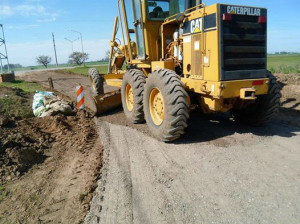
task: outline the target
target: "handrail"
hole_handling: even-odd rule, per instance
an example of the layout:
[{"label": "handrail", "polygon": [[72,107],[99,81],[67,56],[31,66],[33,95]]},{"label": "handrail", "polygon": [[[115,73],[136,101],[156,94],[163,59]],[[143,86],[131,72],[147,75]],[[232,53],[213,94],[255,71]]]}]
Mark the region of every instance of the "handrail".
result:
[{"label": "handrail", "polygon": [[175,14],[173,15],[168,17],[163,21],[165,22],[170,21],[172,19],[174,18],[172,17],[176,18],[177,14]]},{"label": "handrail", "polygon": [[[184,11],[184,14],[186,14],[190,11],[196,8],[201,7],[199,8],[204,8],[206,6],[205,3],[200,3],[202,4],[199,4],[195,6]],[[175,14],[166,18],[164,21],[165,22],[170,21],[172,19],[176,18],[176,17],[178,13],[176,14]]]},{"label": "handrail", "polygon": [[120,5],[120,0],[118,0],[118,5],[117,3],[118,6],[119,18],[121,26],[122,35],[124,46],[127,45],[125,43],[125,39],[123,27],[122,18],[121,20],[122,16],[121,18],[121,13],[119,3]]},{"label": "handrail", "polygon": [[[121,1],[122,5],[122,12],[123,14],[124,24],[126,31],[126,35],[128,43],[128,46],[129,60],[126,56],[126,60],[127,62],[132,61],[132,51],[130,43],[130,36],[128,30],[128,26],[127,15],[125,7],[125,3],[124,0],[119,0],[118,1],[118,8],[119,6],[119,2]],[[125,39],[123,36],[124,42],[125,44]],[[126,50],[126,43],[124,46]],[[119,9],[119,15],[120,13],[120,7]],[[121,18],[120,19],[121,21]]]},{"label": "handrail", "polygon": [[195,6],[184,11],[184,15],[185,14],[194,9],[200,7],[198,8],[203,8],[207,5],[205,3],[201,3],[201,4]]},{"label": "handrail", "polygon": [[116,42],[115,41],[118,28],[118,17],[115,17],[114,29],[113,32],[110,51],[109,58],[108,74],[109,73],[111,73],[111,69],[112,65],[111,65],[113,53],[114,45],[112,43]]}]

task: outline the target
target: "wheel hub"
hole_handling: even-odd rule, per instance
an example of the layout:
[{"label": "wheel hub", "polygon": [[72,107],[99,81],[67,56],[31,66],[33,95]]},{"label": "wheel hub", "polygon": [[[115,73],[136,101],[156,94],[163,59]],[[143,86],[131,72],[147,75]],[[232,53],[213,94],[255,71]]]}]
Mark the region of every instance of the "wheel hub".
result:
[{"label": "wheel hub", "polygon": [[151,117],[153,122],[157,125],[161,125],[164,119],[164,102],[163,97],[160,91],[156,88],[154,88],[150,93],[149,101],[149,105]]},{"label": "wheel hub", "polygon": [[132,87],[128,84],[127,83],[125,90],[126,101],[126,105],[128,110],[131,111],[133,110],[134,100],[133,92]]}]

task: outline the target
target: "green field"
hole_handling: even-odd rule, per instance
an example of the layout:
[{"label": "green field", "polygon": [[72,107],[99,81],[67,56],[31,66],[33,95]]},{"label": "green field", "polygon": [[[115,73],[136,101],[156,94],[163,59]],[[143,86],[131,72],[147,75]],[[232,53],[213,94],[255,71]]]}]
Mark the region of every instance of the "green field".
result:
[{"label": "green field", "polygon": [[268,69],[273,73],[296,74],[300,74],[300,54],[281,55],[271,54],[269,55],[268,56]]},{"label": "green field", "polygon": [[[58,72],[68,73],[72,73],[77,74],[88,76],[88,70],[91,68],[96,68],[99,72],[101,74],[107,74],[108,70],[108,65],[87,65],[89,66],[82,67],[78,67],[67,69],[58,70]],[[125,70],[126,66],[127,65],[123,65],[123,69]]]},{"label": "green field", "polygon": [[[295,74],[300,74],[300,54],[291,54],[283,55],[269,54],[268,57],[268,70],[269,70],[273,73]],[[99,72],[104,74],[107,73],[107,65],[95,64],[88,64],[84,67],[79,67],[62,70],[59,71],[62,72],[80,74],[87,76],[88,76],[88,70],[92,67],[93,67],[97,68]]]},{"label": "green field", "polygon": [[[83,67],[79,67],[68,69],[61,70],[64,71],[62,72],[71,73],[79,74],[83,75],[88,76],[88,70],[91,68],[96,68],[99,72],[101,74],[106,74],[107,72],[107,65],[103,65],[99,66],[100,65],[96,66],[90,65],[88,66]],[[62,71],[60,70],[59,70],[60,73]]]},{"label": "green field", "polygon": [[[10,70],[17,71],[27,71],[31,70],[46,69],[44,66],[40,65],[38,66],[30,66],[19,68],[12,69]],[[76,65],[68,64],[60,64],[57,66],[52,64],[47,66],[49,67],[47,68],[60,68],[69,67],[73,67]],[[86,62],[86,66],[98,66],[109,63],[107,62]]]},{"label": "green field", "polygon": [[36,91],[40,91],[43,90],[43,89],[40,84],[33,82],[27,82],[23,80],[16,80],[13,82],[8,82],[0,83],[0,87],[4,87],[17,88],[21,89],[26,93],[32,93]]}]

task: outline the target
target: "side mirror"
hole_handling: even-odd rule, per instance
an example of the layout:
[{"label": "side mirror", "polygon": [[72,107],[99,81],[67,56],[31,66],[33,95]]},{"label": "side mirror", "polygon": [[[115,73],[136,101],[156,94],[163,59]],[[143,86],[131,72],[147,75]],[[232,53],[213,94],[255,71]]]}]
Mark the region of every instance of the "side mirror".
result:
[{"label": "side mirror", "polygon": [[176,21],[179,25],[180,24],[184,21],[185,15],[184,13],[178,13],[176,16]]}]

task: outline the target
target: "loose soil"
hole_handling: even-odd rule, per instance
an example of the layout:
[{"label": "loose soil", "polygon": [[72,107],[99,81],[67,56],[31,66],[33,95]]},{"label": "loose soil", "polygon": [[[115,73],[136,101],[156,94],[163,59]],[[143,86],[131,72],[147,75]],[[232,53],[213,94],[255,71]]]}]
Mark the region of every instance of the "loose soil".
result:
[{"label": "loose soil", "polygon": [[300,127],[300,73],[299,75],[293,74],[276,74],[277,79],[280,84],[282,88],[281,92],[282,94],[280,111],[276,119],[283,123],[292,125]]},{"label": "loose soil", "polygon": [[[93,198],[90,211],[85,219],[86,223],[196,223],[273,223],[279,224],[283,223],[296,224],[300,222],[299,210],[300,180],[299,176],[300,168],[300,151],[298,150],[300,142],[300,128],[296,122],[299,117],[299,110],[297,106],[300,102],[296,93],[300,87],[288,88],[296,83],[297,77],[278,74],[283,90],[282,106],[276,119],[264,127],[255,128],[238,124],[231,119],[229,114],[211,115],[200,114],[195,111],[191,115],[186,133],[180,140],[167,144],[156,140],[150,135],[146,124],[132,125],[126,119],[121,109],[106,114],[96,119],[97,129],[104,147],[103,166],[95,195]],[[55,88],[75,100],[74,88],[79,82],[85,86],[87,105],[92,102],[89,98],[89,81],[87,77],[49,72],[35,73],[27,73],[24,78],[46,84],[49,76],[53,78]],[[296,98],[289,104],[284,102],[291,98]]]},{"label": "loose soil", "polygon": [[[0,117],[0,205],[0,223],[82,223],[85,216],[89,208],[89,204],[94,191],[97,186],[97,181],[102,163],[102,147],[96,131],[94,121],[88,112],[77,112],[75,116],[68,116],[58,115],[54,117],[34,118],[35,117],[25,119],[19,116],[5,116],[1,112]],[[25,96],[18,94],[20,91],[10,90],[6,88],[4,92],[1,86],[0,96],[8,93],[15,98],[22,98],[24,106],[31,106],[31,96]]]}]

